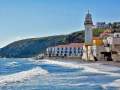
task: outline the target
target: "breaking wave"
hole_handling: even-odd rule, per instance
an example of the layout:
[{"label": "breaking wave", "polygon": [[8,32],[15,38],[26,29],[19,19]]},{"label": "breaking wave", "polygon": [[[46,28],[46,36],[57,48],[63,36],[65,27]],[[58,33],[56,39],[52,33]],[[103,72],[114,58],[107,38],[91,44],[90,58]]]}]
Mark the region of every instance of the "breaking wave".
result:
[{"label": "breaking wave", "polygon": [[45,63],[49,64],[53,64],[65,67],[72,68],[80,68],[80,66],[78,64],[69,62],[58,61],[50,60],[45,60],[46,62]]},{"label": "breaking wave", "polygon": [[6,62],[6,66],[9,66],[13,67],[18,66],[18,62],[8,62],[7,64]]},{"label": "breaking wave", "polygon": [[[49,64],[53,64],[58,65],[63,67],[74,68],[83,68],[84,69],[83,72],[97,73],[110,75],[113,76],[120,76],[120,74],[118,73],[109,72],[109,70],[107,70],[105,71],[99,68],[98,69],[99,65],[97,68],[95,67],[90,67],[89,65],[85,64],[81,64],[68,62],[58,61],[50,60],[46,60],[46,63]],[[107,66],[100,65],[100,66],[104,68]],[[91,65],[92,65],[92,64],[91,63]],[[94,66],[94,65],[93,64],[93,66]]]},{"label": "breaking wave", "polygon": [[48,71],[45,70],[39,67],[36,67],[32,69],[27,71],[23,71],[18,73],[12,74],[10,75],[0,76],[0,85],[5,85],[10,83],[21,82],[27,79],[29,79],[38,75],[43,75],[48,74]]},{"label": "breaking wave", "polygon": [[105,89],[111,87],[115,87],[119,89],[117,90],[120,90],[120,79],[116,79],[118,80],[115,80],[112,82],[105,84],[104,84],[101,86]]}]

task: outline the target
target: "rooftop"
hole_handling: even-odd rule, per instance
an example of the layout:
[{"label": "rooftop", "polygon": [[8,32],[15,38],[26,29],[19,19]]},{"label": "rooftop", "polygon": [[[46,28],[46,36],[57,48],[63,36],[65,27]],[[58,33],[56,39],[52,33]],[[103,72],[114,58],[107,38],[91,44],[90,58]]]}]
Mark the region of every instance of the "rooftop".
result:
[{"label": "rooftop", "polygon": [[89,12],[88,10],[88,13],[86,15],[84,25],[93,25],[92,16]]},{"label": "rooftop", "polygon": [[69,43],[71,44],[61,45],[55,46],[58,48],[78,48],[83,46],[83,43]]}]

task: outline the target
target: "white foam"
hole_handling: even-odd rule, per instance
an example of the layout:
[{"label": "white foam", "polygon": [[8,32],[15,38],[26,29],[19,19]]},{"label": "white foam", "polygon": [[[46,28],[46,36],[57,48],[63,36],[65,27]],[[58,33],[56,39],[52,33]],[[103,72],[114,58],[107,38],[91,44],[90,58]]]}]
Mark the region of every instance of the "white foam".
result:
[{"label": "white foam", "polygon": [[79,76],[73,77],[69,76],[71,77],[68,76],[66,77],[61,77],[57,78],[59,77],[54,77],[55,80],[69,80],[82,79],[87,79],[89,77],[87,76]]},{"label": "white foam", "polygon": [[90,72],[93,73],[91,72],[98,73],[103,73],[98,70],[94,68],[92,68],[84,64],[82,65],[83,64],[79,64],[71,62],[67,62],[57,61],[51,60],[47,60],[46,59],[47,63],[52,64],[56,64],[64,67],[75,68],[83,68],[84,70],[82,71],[86,72]]},{"label": "white foam", "polygon": [[116,79],[118,80],[115,80],[112,82],[102,85],[103,88],[112,87],[116,87],[120,89],[120,79]]},{"label": "white foam", "polygon": [[[113,67],[113,69],[109,68],[108,65],[102,65],[98,63],[98,66],[95,65],[97,64],[86,64],[82,66],[86,69],[83,71],[96,73],[104,74],[112,76],[118,76],[119,78],[120,74],[119,71],[115,73],[114,72],[116,68],[117,68],[116,72],[118,69],[117,67]],[[120,68],[119,69],[120,71]]]},{"label": "white foam", "polygon": [[111,72],[112,70],[112,72],[115,71],[120,71],[120,67],[113,66],[109,65],[105,64],[107,65],[100,63],[91,63],[89,64],[84,64],[86,65],[94,68],[95,66],[95,68],[100,70],[105,71]]},{"label": "white foam", "polygon": [[10,66],[13,67],[18,65],[18,62],[8,62],[7,64],[6,62],[6,66]]},{"label": "white foam", "polygon": [[89,86],[87,85],[91,86],[94,86],[98,84],[94,84],[89,82],[85,82],[83,83],[66,83],[60,84],[58,85],[69,86],[79,86],[84,85]]},{"label": "white foam", "polygon": [[[63,61],[45,60],[46,61],[45,63],[48,63],[48,64],[56,64],[56,65],[59,65],[64,67],[68,67],[68,68],[83,68],[84,69],[83,72],[100,73],[100,74],[107,74],[112,76],[120,76],[120,73],[115,73],[111,71],[111,68],[109,70],[106,65],[97,64],[98,66],[96,66],[96,64],[93,63],[90,63],[90,64],[80,64],[80,63],[73,63],[73,62],[63,62]],[[114,67],[114,70],[113,71],[117,68]],[[101,67],[100,69],[99,67]],[[120,67],[119,70],[120,70]],[[107,69],[106,68],[107,68]],[[111,71],[111,72],[110,71]]]},{"label": "white foam", "polygon": [[10,83],[21,82],[27,79],[29,79],[35,76],[40,75],[44,75],[49,73],[45,70],[39,67],[37,67],[32,69],[31,70],[19,72],[19,73],[12,74],[10,75],[0,76],[0,85],[4,85]]},{"label": "white foam", "polygon": [[46,62],[44,63],[50,64],[54,64],[65,67],[74,68],[79,68],[79,66],[74,63],[66,62],[59,61],[49,60],[45,60]]}]

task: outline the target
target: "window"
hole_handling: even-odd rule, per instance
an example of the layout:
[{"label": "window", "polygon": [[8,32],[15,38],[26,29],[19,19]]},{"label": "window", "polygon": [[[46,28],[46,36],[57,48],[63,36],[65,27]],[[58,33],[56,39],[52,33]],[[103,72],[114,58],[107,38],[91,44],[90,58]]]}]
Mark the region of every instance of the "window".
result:
[{"label": "window", "polygon": [[64,54],[64,56],[67,56],[67,54]]},{"label": "window", "polygon": [[76,50],[76,48],[73,49]]},{"label": "window", "polygon": [[57,53],[56,56],[59,56]]},{"label": "window", "polygon": [[76,54],[76,51],[74,51],[74,54]]},{"label": "window", "polygon": [[74,53],[76,53],[76,48],[74,48]]},{"label": "window", "polygon": [[118,33],[117,35],[116,35],[118,39],[120,37]]},{"label": "window", "polygon": [[72,52],[73,51],[68,52],[71,54]]},{"label": "window", "polygon": [[67,53],[67,51],[64,52]]},{"label": "window", "polygon": [[64,49],[67,50],[67,47]]}]

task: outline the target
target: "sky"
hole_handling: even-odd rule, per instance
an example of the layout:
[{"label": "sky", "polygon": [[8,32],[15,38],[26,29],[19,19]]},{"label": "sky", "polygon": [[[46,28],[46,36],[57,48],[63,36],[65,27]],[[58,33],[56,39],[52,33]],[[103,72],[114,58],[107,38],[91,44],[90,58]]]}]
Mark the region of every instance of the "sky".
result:
[{"label": "sky", "polygon": [[86,14],[89,9],[94,22],[94,23],[102,21],[109,22],[120,21],[120,0],[0,0],[0,47],[2,47],[14,41],[27,38],[31,38],[49,36],[54,35],[67,34],[84,29],[84,24],[83,26],[84,20],[85,14]]}]

